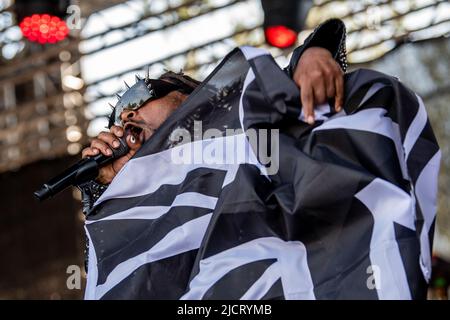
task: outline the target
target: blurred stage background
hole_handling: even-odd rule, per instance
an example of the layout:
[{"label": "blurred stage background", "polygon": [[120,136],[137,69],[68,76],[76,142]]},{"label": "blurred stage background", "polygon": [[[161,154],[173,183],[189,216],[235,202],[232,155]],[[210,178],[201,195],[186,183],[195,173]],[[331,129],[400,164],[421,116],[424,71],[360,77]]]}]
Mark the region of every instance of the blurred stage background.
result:
[{"label": "blurred stage background", "polygon": [[[201,80],[208,74],[226,53],[236,46],[246,44],[269,49],[282,66],[287,65],[292,48],[278,48],[268,45],[264,36],[264,15],[260,0],[134,0],[126,1],[78,0],[0,0],[0,193],[2,208],[0,216],[0,299],[81,299],[83,294],[84,277],[80,289],[68,289],[68,266],[79,266],[83,271],[84,247],[83,217],[77,190],[67,190],[53,199],[39,205],[31,193],[42,183],[79,159],[81,149],[105,127],[110,110],[108,102],[115,104],[114,94],[124,91],[123,80],[133,84],[135,72],[144,75],[147,64],[153,77],[167,69],[184,71]],[[429,297],[435,299],[447,297],[450,278],[450,118],[450,5],[448,1],[404,0],[352,0],[344,1],[277,1],[296,13],[296,44],[301,43],[316,25],[332,17],[343,18],[348,30],[347,45],[350,70],[362,67],[372,68],[398,77],[423,98],[443,153],[441,168],[439,204],[434,246],[434,275]],[[274,40],[286,41],[286,35]]]}]

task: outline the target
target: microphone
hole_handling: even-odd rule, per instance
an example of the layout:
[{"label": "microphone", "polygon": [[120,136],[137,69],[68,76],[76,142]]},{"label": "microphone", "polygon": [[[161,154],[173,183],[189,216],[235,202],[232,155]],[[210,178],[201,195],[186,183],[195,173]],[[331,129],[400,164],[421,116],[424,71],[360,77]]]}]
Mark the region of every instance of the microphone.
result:
[{"label": "microphone", "polygon": [[119,139],[120,143],[119,147],[115,149],[111,147],[113,155],[107,156],[100,154],[93,157],[84,158],[55,177],[46,183],[38,190],[34,192],[35,197],[42,201],[55,195],[70,186],[75,186],[89,181],[94,179],[98,176],[100,168],[112,162],[116,159],[121,157],[128,153],[129,149],[124,137],[123,139]]}]

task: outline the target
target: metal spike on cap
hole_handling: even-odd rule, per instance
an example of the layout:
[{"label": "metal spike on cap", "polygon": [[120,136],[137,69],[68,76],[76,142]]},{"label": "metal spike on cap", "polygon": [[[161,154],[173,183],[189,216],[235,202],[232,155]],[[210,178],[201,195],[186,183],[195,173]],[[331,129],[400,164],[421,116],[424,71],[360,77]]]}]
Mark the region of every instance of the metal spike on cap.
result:
[{"label": "metal spike on cap", "polygon": [[110,103],[107,104],[111,107],[112,111],[113,110],[116,108]]},{"label": "metal spike on cap", "polygon": [[121,96],[117,93],[115,94],[119,101],[121,98]]},{"label": "metal spike on cap", "polygon": [[127,89],[130,89],[130,87],[126,82],[125,80],[124,83]]},{"label": "metal spike on cap", "polygon": [[136,82],[140,81],[142,79],[136,74],[135,76]]},{"label": "metal spike on cap", "polygon": [[151,66],[147,65],[146,75],[145,80],[147,83],[149,80],[149,71],[150,67]]}]

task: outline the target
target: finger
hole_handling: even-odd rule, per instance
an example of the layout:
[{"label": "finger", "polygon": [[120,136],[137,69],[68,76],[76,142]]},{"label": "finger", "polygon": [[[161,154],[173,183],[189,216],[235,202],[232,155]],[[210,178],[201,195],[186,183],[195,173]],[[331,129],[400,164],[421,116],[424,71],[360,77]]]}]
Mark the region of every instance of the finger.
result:
[{"label": "finger", "polygon": [[122,137],[124,133],[124,131],[122,127],[118,126],[113,126],[110,128],[110,132],[114,134],[114,135],[118,137]]},{"label": "finger", "polygon": [[84,158],[97,155],[99,152],[100,151],[96,148],[89,147],[82,150],[82,158]]},{"label": "finger", "polygon": [[301,88],[302,86],[302,80],[303,80],[301,76],[299,75],[295,76],[295,74],[293,79],[298,88]]},{"label": "finger", "polygon": [[130,148],[129,152],[124,156],[116,160],[113,164],[113,169],[116,173],[124,166],[126,162],[128,162],[135,153],[140,149],[141,145],[140,141],[131,135],[129,135],[125,138],[127,143]]},{"label": "finger", "polygon": [[91,147],[99,149],[101,153],[107,156],[111,156],[112,155],[112,151],[109,145],[103,141],[99,139],[95,138],[97,139],[93,139],[91,143]]},{"label": "finger", "polygon": [[335,108],[337,112],[341,111],[342,108],[344,103],[344,84],[343,75],[341,71],[338,76],[335,79],[335,87],[336,91],[335,102]]},{"label": "finger", "polygon": [[294,82],[296,83],[298,87],[301,87],[301,74],[302,68],[301,68],[299,63],[297,63],[297,65],[294,71],[293,78]]},{"label": "finger", "polygon": [[326,100],[326,90],[324,78],[320,80],[316,81],[316,83],[313,87],[313,91],[314,101],[315,105],[321,104],[325,102]]},{"label": "finger", "polygon": [[301,91],[301,99],[302,109],[307,123],[312,124],[314,123],[314,119],[313,100],[313,94],[312,87],[309,85],[303,85],[303,87]]},{"label": "finger", "polygon": [[323,78],[325,85],[326,100],[328,100],[328,98],[334,98],[335,96],[335,83],[334,79],[336,75],[335,76],[335,72],[332,68],[328,68],[324,73],[324,80]]},{"label": "finger", "polygon": [[120,146],[120,143],[117,137],[113,134],[109,132],[102,132],[96,137],[100,140],[101,140],[109,145],[110,147],[117,148]]}]

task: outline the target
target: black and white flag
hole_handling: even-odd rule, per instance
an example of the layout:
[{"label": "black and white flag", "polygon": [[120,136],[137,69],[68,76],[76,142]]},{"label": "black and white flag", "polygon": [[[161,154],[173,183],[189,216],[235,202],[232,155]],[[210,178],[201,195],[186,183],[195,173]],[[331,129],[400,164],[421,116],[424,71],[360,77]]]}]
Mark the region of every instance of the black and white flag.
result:
[{"label": "black and white flag", "polygon": [[437,183],[440,153],[421,99],[394,78],[374,71],[360,70],[345,75],[345,102],[343,111],[335,113],[327,103],[316,109],[317,124],[310,126],[302,120],[299,90],[265,50],[243,47],[231,52],[212,73],[167,120],[122,169],[96,203],[86,222],[86,230],[90,243],[86,299],[413,299],[424,298],[431,270],[431,244],[436,211]]}]

